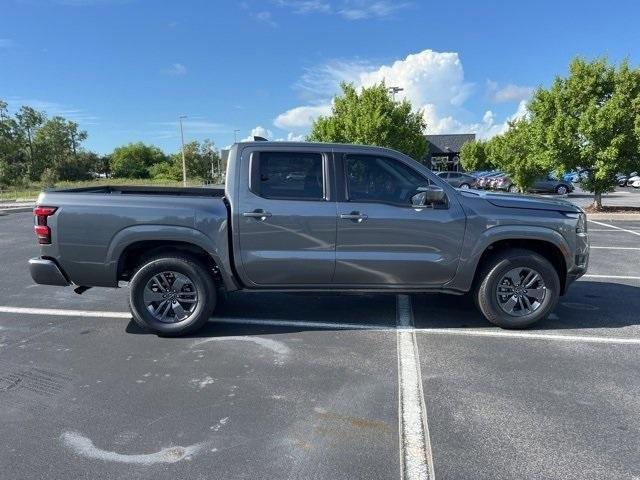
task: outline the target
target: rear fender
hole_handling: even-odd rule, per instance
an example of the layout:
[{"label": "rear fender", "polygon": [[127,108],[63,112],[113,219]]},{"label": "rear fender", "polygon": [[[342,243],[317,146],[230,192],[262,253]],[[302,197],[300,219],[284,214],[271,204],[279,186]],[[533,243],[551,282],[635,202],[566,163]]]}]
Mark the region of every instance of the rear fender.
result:
[{"label": "rear fender", "polygon": [[147,241],[160,241],[188,243],[199,247],[209,254],[218,267],[226,289],[234,291],[237,287],[228,265],[229,252],[227,247],[228,241],[226,235],[217,242],[196,229],[185,227],[161,225],[137,225],[123,229],[112,238],[108,248],[105,263],[106,274],[113,287],[117,285],[118,266],[120,258],[127,247],[135,243]]}]

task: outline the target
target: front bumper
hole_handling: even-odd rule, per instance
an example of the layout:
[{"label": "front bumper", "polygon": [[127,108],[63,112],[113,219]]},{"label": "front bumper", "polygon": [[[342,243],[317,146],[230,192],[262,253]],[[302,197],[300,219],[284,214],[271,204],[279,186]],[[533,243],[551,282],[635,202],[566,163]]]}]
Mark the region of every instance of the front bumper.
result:
[{"label": "front bumper", "polygon": [[574,263],[571,269],[567,273],[567,278],[565,290],[574,282],[581,277],[587,272],[589,264],[590,248],[590,243],[588,233],[578,234],[576,238],[576,248],[574,256]]},{"label": "front bumper", "polygon": [[39,284],[62,286],[67,286],[71,284],[55,261],[51,259],[37,257],[29,260],[29,267],[31,276],[34,281]]}]

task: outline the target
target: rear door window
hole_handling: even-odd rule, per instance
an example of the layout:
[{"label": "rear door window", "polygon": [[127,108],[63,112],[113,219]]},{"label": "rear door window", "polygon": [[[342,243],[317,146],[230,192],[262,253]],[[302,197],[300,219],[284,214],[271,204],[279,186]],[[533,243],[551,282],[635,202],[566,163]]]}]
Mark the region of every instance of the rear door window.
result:
[{"label": "rear door window", "polygon": [[321,200],[325,199],[324,188],[325,182],[324,178],[323,159],[321,153],[303,152],[259,152],[257,165],[253,165],[255,180],[252,185],[252,191],[262,197],[271,199],[296,200]]}]

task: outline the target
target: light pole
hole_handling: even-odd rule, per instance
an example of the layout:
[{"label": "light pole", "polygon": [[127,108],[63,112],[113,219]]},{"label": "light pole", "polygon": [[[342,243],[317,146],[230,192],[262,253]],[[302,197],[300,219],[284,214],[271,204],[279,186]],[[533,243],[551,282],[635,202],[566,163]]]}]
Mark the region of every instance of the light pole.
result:
[{"label": "light pole", "polygon": [[398,93],[405,90],[404,89],[404,88],[396,86],[392,86],[387,88],[388,92],[392,94],[393,101],[395,102],[395,94]]},{"label": "light pole", "polygon": [[188,116],[184,115],[179,116],[179,117],[181,137],[181,145],[182,159],[183,181],[183,186],[186,187],[187,185],[186,164],[184,146],[183,120],[184,119]]}]

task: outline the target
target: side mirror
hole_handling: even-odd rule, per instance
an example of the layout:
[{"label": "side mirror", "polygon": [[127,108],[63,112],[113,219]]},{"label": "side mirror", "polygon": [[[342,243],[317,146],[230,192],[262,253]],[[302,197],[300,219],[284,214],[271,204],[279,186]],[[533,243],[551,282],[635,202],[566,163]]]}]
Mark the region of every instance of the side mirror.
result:
[{"label": "side mirror", "polygon": [[412,206],[417,207],[422,207],[428,205],[432,205],[441,204],[445,198],[445,194],[444,189],[438,186],[434,185],[430,185],[422,188],[421,191],[412,196],[411,199]]}]

